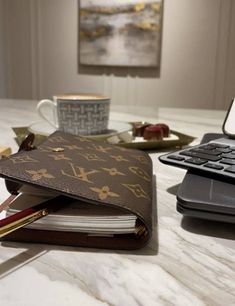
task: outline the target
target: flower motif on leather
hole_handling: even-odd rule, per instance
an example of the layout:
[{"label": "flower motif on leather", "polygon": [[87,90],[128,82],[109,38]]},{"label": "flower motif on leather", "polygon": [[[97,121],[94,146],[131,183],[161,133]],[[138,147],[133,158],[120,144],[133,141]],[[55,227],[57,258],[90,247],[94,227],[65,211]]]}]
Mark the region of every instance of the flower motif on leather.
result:
[{"label": "flower motif on leather", "polygon": [[71,159],[67,157],[63,154],[55,154],[53,155],[48,155],[53,158],[55,159],[53,160],[71,160]]},{"label": "flower motif on leather", "polygon": [[37,170],[24,170],[32,176],[32,180],[35,181],[37,181],[41,179],[42,178],[47,178],[52,179],[50,178],[55,178],[54,176],[47,172],[47,169],[38,169],[40,170],[35,171]]},{"label": "flower motif on leather", "polygon": [[10,161],[11,159],[14,164],[27,163],[38,162],[38,160],[36,160],[26,155],[24,156],[20,156],[12,157],[11,156]]},{"label": "flower motif on leather", "polygon": [[48,139],[51,143],[55,143],[55,142],[59,143],[63,142],[67,142],[67,140],[60,136],[55,136],[57,137],[52,137]]},{"label": "flower motif on leather", "polygon": [[43,152],[52,152],[54,148],[55,147],[46,146],[42,146],[37,149]]},{"label": "flower motif on leather", "polygon": [[82,142],[90,142],[92,141],[85,137],[76,137],[74,138]]},{"label": "flower motif on leather", "polygon": [[92,187],[90,187],[91,190],[97,193],[100,200],[104,200],[108,197],[119,197],[119,195],[109,190],[111,189],[107,186],[104,186],[100,188]]},{"label": "flower motif on leather", "polygon": [[106,152],[110,150],[113,148],[109,147],[105,147],[100,145],[99,146],[97,145],[93,145],[93,146],[95,149],[96,150],[102,153],[108,153]]},{"label": "flower motif on leather", "polygon": [[129,170],[133,173],[141,178],[142,178],[147,181],[150,181],[151,179],[147,172],[142,169],[141,168],[132,166],[133,167],[129,167]]},{"label": "flower motif on leather", "polygon": [[124,176],[125,174],[119,171],[115,168],[102,168],[104,171],[108,172],[111,176],[120,175]]},{"label": "flower motif on leather", "polygon": [[119,150],[125,152],[129,150],[123,147],[118,147]]},{"label": "flower motif on leather", "polygon": [[121,184],[130,190],[137,198],[144,198],[149,199],[149,196],[147,194],[139,184]]},{"label": "flower motif on leather", "polygon": [[109,156],[119,162],[125,161],[129,161],[123,157],[124,156],[118,155],[114,156],[114,155]]},{"label": "flower motif on leather", "polygon": [[141,155],[139,156],[132,156],[136,159],[141,163],[146,164],[147,164],[147,160],[146,157],[145,157]]},{"label": "flower motif on leather", "polygon": [[106,161],[102,159],[97,155],[92,153],[88,153],[84,154],[79,153],[79,155],[83,156],[87,161]]},{"label": "flower motif on leather", "polygon": [[76,145],[67,145],[63,146],[70,150],[76,150],[74,149],[82,150],[82,148]]}]

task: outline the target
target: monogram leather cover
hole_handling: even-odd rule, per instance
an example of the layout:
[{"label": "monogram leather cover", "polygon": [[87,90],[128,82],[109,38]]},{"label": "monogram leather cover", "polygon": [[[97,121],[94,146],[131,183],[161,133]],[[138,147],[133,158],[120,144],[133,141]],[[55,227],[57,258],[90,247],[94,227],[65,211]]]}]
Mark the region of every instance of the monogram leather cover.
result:
[{"label": "monogram leather cover", "polygon": [[152,163],[150,157],[143,151],[128,149],[83,137],[75,136],[61,132],[55,132],[41,145],[37,149],[30,151],[22,151],[12,155],[0,161],[0,176],[12,181],[46,189],[96,205],[111,205],[122,210],[127,210],[137,216],[136,229],[136,234],[116,234],[112,237],[93,237],[83,233],[35,230],[24,228],[19,229],[6,236],[5,239],[12,240],[90,247],[98,247],[114,249],[135,249],[144,246],[150,238],[152,230],[152,195],[153,191],[152,174]]}]

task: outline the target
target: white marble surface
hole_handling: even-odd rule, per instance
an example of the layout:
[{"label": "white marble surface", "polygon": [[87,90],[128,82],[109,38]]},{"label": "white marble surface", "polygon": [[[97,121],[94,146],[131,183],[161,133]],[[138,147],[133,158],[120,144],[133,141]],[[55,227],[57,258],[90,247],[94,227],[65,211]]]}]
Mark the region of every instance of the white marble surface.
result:
[{"label": "white marble surface", "polygon": [[[53,246],[16,243],[1,243],[0,248],[0,306],[33,306],[102,305],[135,306],[178,305],[183,306],[210,305],[235,305],[235,225],[187,218],[183,218],[176,210],[176,198],[168,189],[180,183],[186,171],[161,164],[157,158],[160,153],[151,153],[155,173],[157,177],[157,226],[152,240],[148,246],[141,250],[128,252]],[[156,112],[143,109],[134,110],[119,106],[112,110],[111,118],[117,120],[143,120],[144,112],[148,121],[163,121],[169,124],[171,128],[198,137],[194,143],[199,142],[199,138],[206,132],[220,132],[222,123],[225,113],[221,111],[209,111],[170,109],[160,109]],[[39,119],[35,111],[36,101],[0,100],[0,145],[10,145],[14,151],[18,148],[14,142],[11,126],[25,126]],[[4,199],[7,194],[2,179],[0,185],[0,200]]]}]

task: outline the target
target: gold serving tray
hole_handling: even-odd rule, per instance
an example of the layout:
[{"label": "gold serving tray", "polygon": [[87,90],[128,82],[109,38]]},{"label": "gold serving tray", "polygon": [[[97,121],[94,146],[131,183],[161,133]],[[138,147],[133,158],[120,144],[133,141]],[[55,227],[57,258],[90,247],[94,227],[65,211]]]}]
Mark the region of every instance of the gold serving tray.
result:
[{"label": "gold serving tray", "polygon": [[[129,131],[125,133],[129,133],[128,137],[123,133],[117,134],[114,142],[115,144],[123,147],[136,149],[147,150],[161,150],[169,148],[173,148],[185,146],[191,143],[195,138],[189,135],[188,135],[172,130],[171,129],[169,138],[165,138],[162,140],[145,141],[142,137],[134,138]],[[18,144],[19,144],[23,141],[25,137],[29,132],[28,127],[12,127],[13,130],[16,136],[15,139]],[[47,137],[46,135],[35,134],[35,146],[36,146],[43,142]],[[95,134],[94,139],[101,140],[105,140],[109,143],[113,143],[113,137],[108,135],[107,134],[106,140],[103,136],[100,138]]]},{"label": "gold serving tray", "polygon": [[192,142],[195,138],[189,135],[184,134],[173,130],[170,131],[170,136],[169,138],[165,138],[162,140],[151,140],[145,141],[142,137],[138,137],[133,140],[130,142],[121,142],[117,144],[119,145],[128,148],[138,149],[145,150],[160,150],[169,148],[180,147],[187,145]]}]

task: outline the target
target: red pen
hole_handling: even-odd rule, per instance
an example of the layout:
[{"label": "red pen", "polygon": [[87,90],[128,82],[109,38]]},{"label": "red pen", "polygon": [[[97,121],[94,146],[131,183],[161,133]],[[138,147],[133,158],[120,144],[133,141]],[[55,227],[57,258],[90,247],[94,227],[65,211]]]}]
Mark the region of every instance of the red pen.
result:
[{"label": "red pen", "polygon": [[[15,214],[0,220],[0,238],[8,234],[37,220],[41,218],[66,206],[74,201],[76,201],[72,198],[71,198],[63,196],[60,196],[50,199],[32,207],[23,210]],[[9,198],[6,200],[9,202]]]}]

